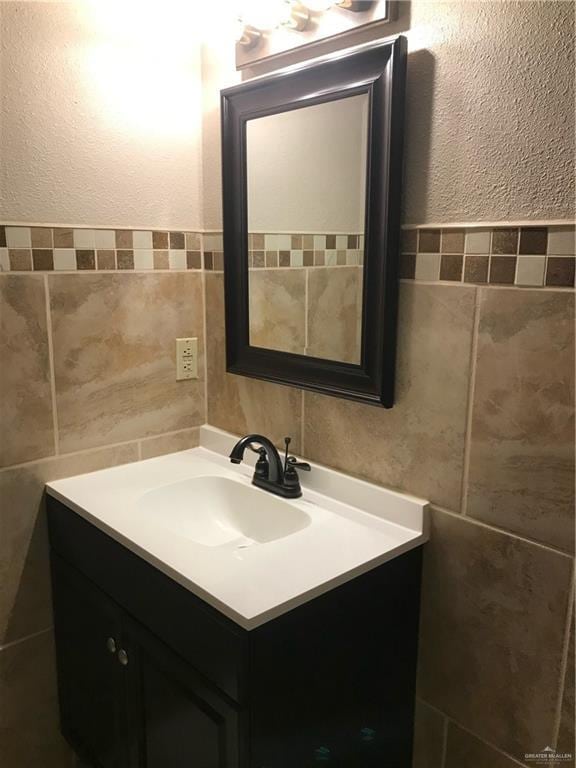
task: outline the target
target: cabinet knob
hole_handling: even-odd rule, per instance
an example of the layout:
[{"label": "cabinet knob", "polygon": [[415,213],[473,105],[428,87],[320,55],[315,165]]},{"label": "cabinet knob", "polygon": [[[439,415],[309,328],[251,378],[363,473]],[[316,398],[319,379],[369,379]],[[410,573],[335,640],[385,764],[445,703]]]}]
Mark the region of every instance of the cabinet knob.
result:
[{"label": "cabinet knob", "polygon": [[127,653],[124,649],[120,649],[118,652],[118,657],[119,663],[123,666],[127,666],[128,664],[128,657]]},{"label": "cabinet knob", "polygon": [[113,654],[116,652],[116,642],[114,638],[113,637],[109,637],[106,642],[106,646],[109,652]]}]

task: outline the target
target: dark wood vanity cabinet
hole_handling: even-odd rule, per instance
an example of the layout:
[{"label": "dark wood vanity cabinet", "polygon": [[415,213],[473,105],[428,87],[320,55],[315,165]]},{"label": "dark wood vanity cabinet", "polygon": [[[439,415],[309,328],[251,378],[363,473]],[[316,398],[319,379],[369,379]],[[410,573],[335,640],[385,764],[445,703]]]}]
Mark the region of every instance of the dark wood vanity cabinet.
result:
[{"label": "dark wood vanity cabinet", "polygon": [[340,768],[410,768],[421,561],[420,548],[409,552],[250,631],[243,629],[53,498],[48,501],[61,726],[64,736],[85,762],[94,768],[306,768],[323,764]]}]

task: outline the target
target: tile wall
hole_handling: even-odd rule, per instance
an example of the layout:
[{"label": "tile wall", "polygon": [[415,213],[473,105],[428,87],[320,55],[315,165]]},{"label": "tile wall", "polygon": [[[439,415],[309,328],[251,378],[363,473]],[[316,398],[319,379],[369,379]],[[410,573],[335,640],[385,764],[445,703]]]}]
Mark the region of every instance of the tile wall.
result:
[{"label": "tile wall", "polygon": [[[573,228],[545,228],[547,239],[532,240],[531,248],[545,253],[496,253],[504,247],[492,231],[481,239],[447,228],[416,233],[415,257],[431,255],[439,271],[423,269],[401,282],[396,406],[390,411],[225,373],[222,274],[206,274],[206,302],[208,346],[208,423],[239,433],[264,432],[281,444],[284,435],[292,435],[302,456],[387,486],[423,496],[431,501],[431,539],[426,548],[423,582],[415,768],[510,768],[533,765],[525,756],[549,746],[574,754],[573,594],[574,556],[574,291],[556,282],[555,259],[573,260]],[[484,256],[489,266],[494,255],[515,261],[515,279],[524,256],[543,260],[543,280],[532,286],[446,279],[439,274],[443,255]],[[521,227],[513,228],[511,236],[520,250]],[[474,246],[487,253],[470,253]]]},{"label": "tile wall", "polygon": [[[397,401],[392,411],[371,407],[225,373],[221,233],[179,233],[181,238],[152,239],[108,230],[105,249],[102,230],[72,230],[72,240],[57,240],[57,229],[5,228],[0,279],[2,360],[10,360],[0,380],[0,445],[0,684],[7,693],[7,705],[0,709],[0,765],[58,768],[70,765],[71,757],[57,734],[47,550],[41,491],[45,481],[193,446],[203,421],[242,434],[259,430],[279,442],[290,433],[300,454],[369,480],[426,497],[431,500],[432,539],[425,549],[415,768],[509,768],[532,765],[524,756],[549,746],[574,753],[573,587],[574,463],[574,356],[573,227],[535,227],[483,228],[420,229],[405,235],[404,256],[414,257],[414,272],[401,280]],[[206,325],[207,403],[202,372],[199,382],[174,382],[173,340],[177,336],[198,335],[203,360],[204,320]],[[502,282],[496,256],[514,262],[514,282]],[[94,251],[93,269],[79,268],[78,251]],[[468,280],[474,257],[482,257],[486,269]],[[56,252],[63,241],[75,257],[59,263]],[[461,272],[447,268],[447,256],[461,257]],[[523,259],[537,259],[528,284]],[[9,261],[13,249],[27,251],[26,261]],[[52,260],[34,258],[34,250],[52,250]],[[154,265],[154,251],[168,252],[168,259]],[[99,261],[99,251],[114,252],[108,261]],[[122,251],[133,251],[133,260],[124,261]]]},{"label": "tile wall", "polygon": [[[61,768],[72,765],[72,755],[58,734],[47,539],[42,489],[46,481],[196,446],[199,425],[206,421],[204,366],[204,315],[202,273],[189,261],[190,253],[201,255],[200,242],[194,233],[121,232],[82,229],[66,230],[18,226],[0,229],[7,242],[0,252],[3,266],[15,270],[0,273],[0,580],[0,765],[12,768]],[[199,380],[175,382],[174,338],[181,336],[199,337]],[[158,263],[158,252],[167,256]]]}]

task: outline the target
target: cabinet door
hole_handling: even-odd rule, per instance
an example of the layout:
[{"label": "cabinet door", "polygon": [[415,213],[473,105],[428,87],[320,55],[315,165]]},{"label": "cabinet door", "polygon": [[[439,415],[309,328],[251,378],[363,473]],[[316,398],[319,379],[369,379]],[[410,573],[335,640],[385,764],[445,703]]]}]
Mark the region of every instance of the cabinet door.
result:
[{"label": "cabinet door", "polygon": [[119,607],[85,577],[53,553],[52,567],[59,694],[62,732],[78,754],[94,768],[125,768],[130,765],[125,746],[125,682],[126,672],[117,655],[121,647],[121,613]]},{"label": "cabinet door", "polygon": [[194,669],[144,628],[136,623],[129,622],[125,625],[132,668],[130,700],[139,703],[139,707],[130,706],[130,711],[136,715],[133,729],[140,754],[139,765],[143,768],[239,768],[238,714],[232,703],[203,680]]}]

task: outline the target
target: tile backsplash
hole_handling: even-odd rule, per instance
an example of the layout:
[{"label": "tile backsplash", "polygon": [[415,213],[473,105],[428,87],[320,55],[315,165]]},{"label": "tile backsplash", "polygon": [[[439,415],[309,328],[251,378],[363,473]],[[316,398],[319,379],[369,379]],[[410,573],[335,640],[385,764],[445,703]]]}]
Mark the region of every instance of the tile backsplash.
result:
[{"label": "tile backsplash", "polygon": [[[460,227],[447,225],[441,228],[407,228],[402,231],[399,278],[419,281],[499,285],[525,287],[574,287],[576,267],[575,227],[571,225]],[[221,232],[198,232],[0,225],[0,272],[196,270],[221,271],[224,266],[223,239]],[[276,268],[362,265],[364,260],[364,235],[359,233],[338,234],[282,233],[249,233],[248,258],[250,268]]]},{"label": "tile backsplash", "polygon": [[576,255],[574,226],[550,226],[522,226],[458,228],[454,227],[407,229],[403,230],[400,261],[400,278],[432,282],[441,281],[476,284],[487,284],[526,287],[574,287]]},{"label": "tile backsplash", "polygon": [[31,271],[102,271],[125,270],[173,270],[202,269],[202,234],[198,232],[100,229],[0,225],[0,271],[22,272]]}]

